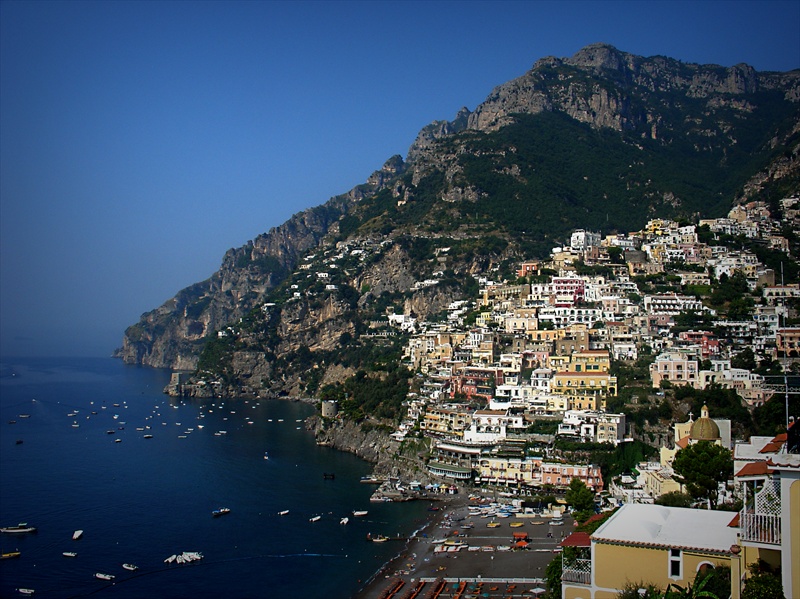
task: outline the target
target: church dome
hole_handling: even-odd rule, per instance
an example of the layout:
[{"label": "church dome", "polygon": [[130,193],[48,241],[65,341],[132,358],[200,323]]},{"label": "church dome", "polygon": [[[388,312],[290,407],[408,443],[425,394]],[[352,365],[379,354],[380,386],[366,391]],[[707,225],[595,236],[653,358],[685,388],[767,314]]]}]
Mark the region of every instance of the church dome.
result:
[{"label": "church dome", "polygon": [[692,424],[690,432],[690,438],[694,441],[716,441],[721,438],[719,426],[709,417],[708,408],[704,405],[701,411],[701,416]]}]

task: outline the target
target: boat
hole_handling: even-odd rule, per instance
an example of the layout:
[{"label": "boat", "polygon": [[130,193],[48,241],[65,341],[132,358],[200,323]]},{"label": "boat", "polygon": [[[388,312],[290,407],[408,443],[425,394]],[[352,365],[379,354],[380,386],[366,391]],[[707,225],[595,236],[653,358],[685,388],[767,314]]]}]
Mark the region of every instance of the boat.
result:
[{"label": "boat", "polygon": [[310,517],[309,522],[315,522],[320,520],[321,516],[315,516],[311,518]]},{"label": "boat", "polygon": [[130,571],[134,571],[138,570],[138,566],[129,563],[125,563],[123,564],[122,565],[122,569],[123,568]]},{"label": "boat", "polygon": [[346,524],[349,522],[349,518],[348,517],[344,517],[340,520],[340,524]]},{"label": "boat", "polygon": [[110,574],[98,572],[94,574],[94,577],[101,580],[108,580],[108,581],[112,580],[116,577],[115,576]]},{"label": "boat", "polygon": [[387,536],[383,535],[378,535],[374,537],[370,535],[367,536],[368,540],[370,540],[374,542],[379,542],[379,543],[388,541],[389,539]]},{"label": "boat", "polygon": [[4,552],[0,555],[0,559],[8,559],[17,558],[21,556],[21,552],[19,551],[14,551],[12,552]]},{"label": "boat", "polygon": [[117,443],[121,443],[122,441],[122,439],[118,438],[113,442]]},{"label": "boat", "polygon": [[77,553],[76,552],[66,551],[61,554],[65,557],[77,557]]},{"label": "boat", "polygon": [[212,511],[212,516],[215,517],[230,513],[230,508],[222,507],[220,508]]},{"label": "boat", "polygon": [[72,538],[73,540],[77,540],[81,538],[83,534],[83,530],[77,530],[73,533]]},{"label": "boat", "polygon": [[177,556],[178,555],[171,555],[171,556],[165,559],[164,562],[165,563],[172,563],[176,560]]},{"label": "boat", "polygon": [[265,451],[264,455],[264,459],[266,460],[270,459],[269,458],[268,452]]},{"label": "boat", "polygon": [[515,521],[513,522],[512,522],[508,525],[512,528],[516,528],[521,527],[525,524],[524,523],[519,521]]},{"label": "boat", "polygon": [[386,479],[382,479],[372,476],[364,476],[360,478],[360,483],[367,484],[380,484],[386,481],[384,480]]},{"label": "boat", "polygon": [[289,510],[283,510],[278,513],[278,515],[283,516],[288,514],[289,512]]},{"label": "boat", "polygon": [[501,526],[501,523],[494,521],[492,521],[486,524],[487,528],[497,528]]},{"label": "boat", "polygon": [[17,590],[20,594],[27,595],[32,595],[36,592],[35,591],[34,589],[22,588],[18,588]]},{"label": "boat", "polygon": [[365,516],[369,513],[368,512],[367,510],[364,510],[360,511],[353,511],[353,516],[358,517]]},{"label": "boat", "polygon": [[26,523],[20,523],[19,525],[13,526],[4,527],[0,528],[0,533],[14,533],[18,534],[23,533],[33,533],[38,530],[34,527],[30,526]]},{"label": "boat", "polygon": [[151,434],[145,434],[142,438],[149,439],[153,438],[153,435]]}]

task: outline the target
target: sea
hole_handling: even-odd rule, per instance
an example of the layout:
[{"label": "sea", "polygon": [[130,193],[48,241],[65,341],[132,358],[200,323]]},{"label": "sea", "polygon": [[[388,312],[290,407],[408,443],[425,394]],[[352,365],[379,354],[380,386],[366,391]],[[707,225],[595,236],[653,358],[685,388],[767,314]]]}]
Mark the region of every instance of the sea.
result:
[{"label": "sea", "polygon": [[[406,538],[422,527],[428,514],[425,502],[369,503],[374,487],[359,481],[371,472],[371,465],[350,454],[317,445],[303,422],[316,410],[310,403],[290,400],[216,399],[177,399],[163,393],[170,371],[127,365],[113,358],[3,359],[0,368],[0,527],[25,523],[38,529],[34,534],[0,534],[2,552],[21,551],[20,558],[0,560],[0,597],[22,597],[18,589],[34,589],[35,597],[182,598],[346,598],[354,596],[380,568],[401,550],[399,539],[383,543],[367,542],[367,534]],[[181,564],[164,562],[168,557],[185,552],[202,552],[203,559]],[[224,506],[231,512],[215,518],[211,513]],[[112,574],[112,581],[97,580],[94,573]],[[137,565],[137,571],[122,569],[122,563]],[[368,510],[367,516],[352,516],[358,510]],[[80,539],[72,540],[76,530],[84,531]]]}]

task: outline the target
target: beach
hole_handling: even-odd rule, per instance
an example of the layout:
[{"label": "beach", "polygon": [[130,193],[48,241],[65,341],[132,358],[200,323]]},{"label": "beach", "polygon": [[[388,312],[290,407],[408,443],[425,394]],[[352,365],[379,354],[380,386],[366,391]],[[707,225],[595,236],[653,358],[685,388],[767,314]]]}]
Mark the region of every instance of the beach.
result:
[{"label": "beach", "polygon": [[[504,518],[480,517],[470,516],[468,506],[478,504],[464,494],[450,496],[434,505],[438,510],[431,512],[431,520],[403,549],[398,556],[381,569],[357,595],[357,599],[400,599],[415,596],[424,597],[432,593],[441,598],[475,595],[483,598],[502,597],[534,597],[543,592],[545,571],[559,542],[572,531],[571,520],[567,519],[563,525],[552,525],[553,519],[530,515],[518,515]],[[525,548],[515,546],[523,532],[527,540],[521,543]]]}]

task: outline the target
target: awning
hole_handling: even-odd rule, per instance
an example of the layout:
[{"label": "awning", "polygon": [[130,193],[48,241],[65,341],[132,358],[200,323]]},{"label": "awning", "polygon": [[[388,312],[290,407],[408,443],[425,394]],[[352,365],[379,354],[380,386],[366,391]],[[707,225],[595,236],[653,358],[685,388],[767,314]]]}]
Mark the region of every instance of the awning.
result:
[{"label": "awning", "polygon": [[573,532],[560,543],[559,546],[564,547],[591,547],[591,542],[589,533],[583,532]]}]

